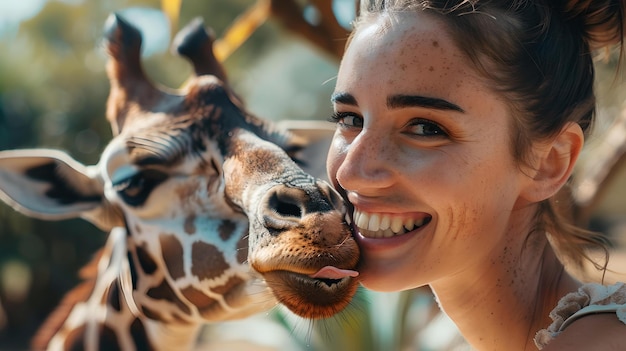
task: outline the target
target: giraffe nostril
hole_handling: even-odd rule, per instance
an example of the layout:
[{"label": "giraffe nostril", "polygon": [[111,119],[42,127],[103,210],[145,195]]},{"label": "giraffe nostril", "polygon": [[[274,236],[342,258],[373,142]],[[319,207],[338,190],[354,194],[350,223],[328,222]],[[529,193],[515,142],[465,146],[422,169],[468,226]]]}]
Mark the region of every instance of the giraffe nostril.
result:
[{"label": "giraffe nostril", "polygon": [[300,205],[300,201],[289,194],[279,192],[275,192],[269,199],[269,208],[274,210],[278,215],[286,217],[293,217],[302,218],[302,211]]},{"label": "giraffe nostril", "polygon": [[263,224],[269,231],[273,235],[278,235],[284,231],[299,225],[303,215],[303,210],[301,207],[302,201],[297,194],[292,191],[294,189],[287,189],[282,187],[267,195],[266,200],[262,202],[264,207],[263,214]]}]

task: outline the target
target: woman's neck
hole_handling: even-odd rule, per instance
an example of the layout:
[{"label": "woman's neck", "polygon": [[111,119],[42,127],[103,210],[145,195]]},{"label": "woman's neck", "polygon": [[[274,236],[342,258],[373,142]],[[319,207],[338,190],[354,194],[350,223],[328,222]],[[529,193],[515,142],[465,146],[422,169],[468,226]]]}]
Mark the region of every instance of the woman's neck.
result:
[{"label": "woman's neck", "polygon": [[431,284],[441,307],[455,323],[468,342],[476,349],[481,351],[494,350],[536,350],[533,339],[536,332],[550,324],[549,313],[562,296],[578,287],[579,283],[568,274],[556,256],[544,233],[536,233],[520,240],[513,240],[506,243],[497,254],[485,260],[477,267],[469,267],[457,276],[442,279]]}]

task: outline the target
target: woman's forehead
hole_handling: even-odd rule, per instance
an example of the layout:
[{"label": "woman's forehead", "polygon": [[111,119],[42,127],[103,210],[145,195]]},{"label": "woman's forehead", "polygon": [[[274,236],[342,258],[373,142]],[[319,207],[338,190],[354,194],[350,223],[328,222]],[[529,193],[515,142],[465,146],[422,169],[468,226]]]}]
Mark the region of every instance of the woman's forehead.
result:
[{"label": "woman's forehead", "polygon": [[361,86],[366,91],[392,89],[391,93],[413,93],[417,90],[433,90],[437,94],[445,94],[463,85],[472,84],[476,79],[474,70],[443,28],[443,24],[430,16],[411,14],[399,14],[392,19],[384,18],[363,24],[357,31],[346,51],[339,72],[337,84],[337,91],[351,90]]}]

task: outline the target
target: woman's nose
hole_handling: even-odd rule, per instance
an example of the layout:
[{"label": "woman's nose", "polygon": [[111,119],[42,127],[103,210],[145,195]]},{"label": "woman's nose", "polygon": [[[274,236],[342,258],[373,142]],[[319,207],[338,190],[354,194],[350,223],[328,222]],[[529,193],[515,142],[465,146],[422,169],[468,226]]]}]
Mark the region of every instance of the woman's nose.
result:
[{"label": "woman's nose", "polygon": [[388,136],[381,135],[381,133],[370,132],[365,129],[343,149],[344,156],[337,170],[336,178],[341,187],[347,190],[358,191],[374,190],[388,187],[392,184],[393,178],[393,159],[393,146],[388,139]]}]

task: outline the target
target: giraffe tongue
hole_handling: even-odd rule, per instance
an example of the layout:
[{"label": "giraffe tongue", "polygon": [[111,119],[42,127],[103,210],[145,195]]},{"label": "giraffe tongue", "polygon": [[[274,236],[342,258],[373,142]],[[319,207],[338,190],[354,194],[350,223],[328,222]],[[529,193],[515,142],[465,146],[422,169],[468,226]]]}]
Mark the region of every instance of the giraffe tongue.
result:
[{"label": "giraffe tongue", "polygon": [[333,266],[325,266],[315,273],[308,276],[312,278],[331,279],[339,279],[347,277],[355,277],[359,275],[357,271],[341,269]]}]

